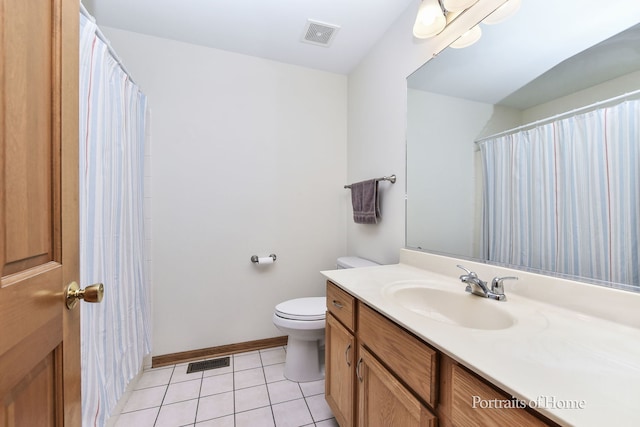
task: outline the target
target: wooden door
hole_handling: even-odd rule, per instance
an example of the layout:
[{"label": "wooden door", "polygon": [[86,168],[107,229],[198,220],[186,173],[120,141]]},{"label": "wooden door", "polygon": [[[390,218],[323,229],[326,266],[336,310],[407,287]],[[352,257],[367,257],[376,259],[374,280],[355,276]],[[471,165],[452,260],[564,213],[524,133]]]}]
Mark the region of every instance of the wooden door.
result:
[{"label": "wooden door", "polygon": [[77,0],[0,0],[0,303],[0,426],[81,426],[79,309],[66,310],[64,290],[70,281],[79,281],[78,241],[78,111],[78,33],[79,5]]},{"label": "wooden door", "polygon": [[340,427],[352,427],[354,423],[354,388],[355,378],[354,374],[355,364],[355,340],[353,335],[331,314],[327,312],[325,332],[325,397]]},{"label": "wooden door", "polygon": [[396,426],[411,427],[433,427],[437,425],[436,417],[410,392],[370,353],[361,345],[358,350],[359,358],[356,370],[358,378],[358,427],[392,427]]}]

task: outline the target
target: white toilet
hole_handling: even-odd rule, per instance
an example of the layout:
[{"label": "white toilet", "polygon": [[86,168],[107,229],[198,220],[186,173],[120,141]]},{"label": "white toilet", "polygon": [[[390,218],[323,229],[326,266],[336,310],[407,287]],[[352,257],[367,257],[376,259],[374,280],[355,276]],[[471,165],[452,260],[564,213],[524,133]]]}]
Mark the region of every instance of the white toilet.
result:
[{"label": "white toilet", "polygon": [[[278,304],[273,315],[273,322],[276,327],[288,336],[284,375],[287,379],[297,382],[306,382],[319,380],[324,378],[324,339],[326,312],[326,297],[308,297],[289,300]],[[377,263],[358,257],[342,257],[337,260],[337,269],[365,267],[378,265]]]}]

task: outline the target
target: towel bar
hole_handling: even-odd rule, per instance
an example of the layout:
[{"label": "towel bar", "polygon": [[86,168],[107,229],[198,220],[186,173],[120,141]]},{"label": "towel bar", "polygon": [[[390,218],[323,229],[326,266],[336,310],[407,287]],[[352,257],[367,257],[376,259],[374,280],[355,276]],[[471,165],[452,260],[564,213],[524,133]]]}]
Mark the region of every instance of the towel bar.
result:
[{"label": "towel bar", "polygon": [[[396,181],[396,175],[394,174],[390,176],[385,176],[378,178],[376,178],[376,181],[388,181],[392,183],[393,185]],[[350,189],[351,188],[351,184],[347,185],[343,185],[345,189],[349,188]]]}]

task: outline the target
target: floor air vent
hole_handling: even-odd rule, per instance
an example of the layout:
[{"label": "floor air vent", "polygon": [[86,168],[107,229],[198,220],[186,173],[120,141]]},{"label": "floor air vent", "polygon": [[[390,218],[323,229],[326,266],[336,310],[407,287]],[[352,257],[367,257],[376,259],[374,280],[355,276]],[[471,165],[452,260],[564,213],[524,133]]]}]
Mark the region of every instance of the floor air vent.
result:
[{"label": "floor air vent", "polygon": [[226,357],[222,358],[202,361],[198,362],[189,363],[187,373],[197,372],[230,366],[230,357]]}]

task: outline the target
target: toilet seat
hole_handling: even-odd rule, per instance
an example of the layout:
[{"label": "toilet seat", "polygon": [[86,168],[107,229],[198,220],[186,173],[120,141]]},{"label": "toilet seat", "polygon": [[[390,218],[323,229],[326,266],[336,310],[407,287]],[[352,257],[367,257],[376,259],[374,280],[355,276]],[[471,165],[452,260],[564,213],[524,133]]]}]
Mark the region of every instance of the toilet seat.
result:
[{"label": "toilet seat", "polygon": [[278,304],[275,308],[275,314],[279,317],[292,320],[303,321],[313,321],[326,319],[326,297],[308,297],[289,300]]}]

